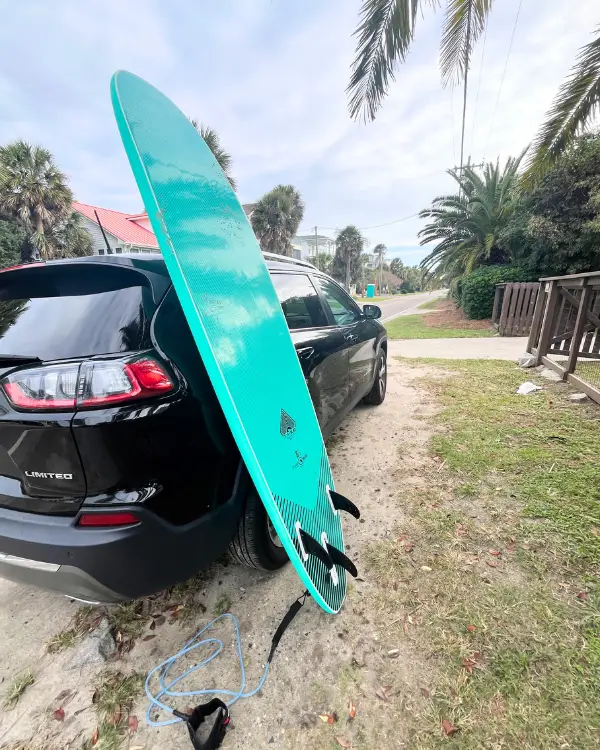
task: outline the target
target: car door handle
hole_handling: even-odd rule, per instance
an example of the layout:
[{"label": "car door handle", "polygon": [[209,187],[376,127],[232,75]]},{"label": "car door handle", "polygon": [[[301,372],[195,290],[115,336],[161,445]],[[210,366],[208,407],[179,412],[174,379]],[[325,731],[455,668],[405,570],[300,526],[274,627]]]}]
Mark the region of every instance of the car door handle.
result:
[{"label": "car door handle", "polygon": [[345,334],[344,339],[350,343],[356,343],[358,340],[358,336],[354,334]]},{"label": "car door handle", "polygon": [[304,347],[297,350],[297,354],[300,360],[309,360],[313,355],[315,351],[314,348],[309,346],[310,347]]}]

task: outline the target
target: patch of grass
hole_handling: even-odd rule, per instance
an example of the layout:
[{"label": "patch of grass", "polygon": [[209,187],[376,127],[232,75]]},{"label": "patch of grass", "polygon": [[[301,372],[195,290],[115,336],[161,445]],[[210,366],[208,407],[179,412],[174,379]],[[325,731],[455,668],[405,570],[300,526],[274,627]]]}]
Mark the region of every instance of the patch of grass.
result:
[{"label": "patch of grass", "polygon": [[436,309],[440,303],[445,301],[444,298],[437,297],[423,303],[418,306],[418,309],[425,309],[429,310],[432,309]]},{"label": "patch of grass", "polygon": [[422,315],[417,314],[396,317],[385,324],[389,338],[394,339],[421,339],[444,338],[489,337],[495,336],[496,332],[491,329],[465,329],[437,326],[436,327],[428,326],[424,321]]},{"label": "patch of grass", "polygon": [[98,611],[92,605],[86,605],[79,608],[73,617],[68,628],[56,634],[47,644],[47,651],[50,653],[56,653],[74,647],[79,641],[91,628],[94,620],[99,619]]},{"label": "patch of grass", "polygon": [[[516,387],[531,376],[507,362],[485,361],[406,360],[406,365],[442,365],[445,377],[422,381],[446,408],[436,419],[446,428],[432,439],[432,449],[443,462],[444,470],[432,483],[439,482],[440,502],[404,501],[411,517],[394,538],[372,544],[366,561],[379,585],[370,603],[401,637],[402,628],[436,671],[425,710],[412,719],[410,747],[419,750],[454,747],[464,750],[554,750],[558,748],[597,749],[600,736],[600,511],[600,464],[597,459],[600,409],[572,405],[566,398],[565,384],[545,384],[544,390],[530,397],[516,396]],[[454,498],[442,497],[444,481],[455,484]],[[459,730],[448,738],[441,728],[446,719]]]},{"label": "patch of grass", "polygon": [[130,713],[136,699],[143,688],[144,680],[143,676],[135,673],[126,676],[119,672],[104,672],[92,698],[98,718],[96,744],[92,739],[88,739],[83,743],[82,750],[89,750],[93,747],[103,750],[119,750],[123,743],[129,730],[129,721]]},{"label": "patch of grass", "polygon": [[99,714],[113,715],[119,709],[122,713],[130,711],[136,698],[143,686],[143,677],[136,673],[125,676],[119,672],[105,673],[95,692],[95,705]]},{"label": "patch of grass", "polygon": [[229,611],[232,603],[230,598],[226,595],[222,595],[217,601],[214,606],[213,612],[215,616],[219,616]]},{"label": "patch of grass", "polygon": [[178,615],[181,622],[186,622],[196,616],[206,612],[206,607],[202,602],[197,599],[198,592],[202,589],[207,579],[207,571],[202,571],[191,578],[175,586],[170,590],[169,594],[172,601],[184,604],[183,609],[179,611]]},{"label": "patch of grass", "polygon": [[3,704],[6,708],[10,708],[17,704],[20,698],[28,687],[36,681],[31,670],[26,670],[26,671],[18,675],[10,682],[4,698]]}]

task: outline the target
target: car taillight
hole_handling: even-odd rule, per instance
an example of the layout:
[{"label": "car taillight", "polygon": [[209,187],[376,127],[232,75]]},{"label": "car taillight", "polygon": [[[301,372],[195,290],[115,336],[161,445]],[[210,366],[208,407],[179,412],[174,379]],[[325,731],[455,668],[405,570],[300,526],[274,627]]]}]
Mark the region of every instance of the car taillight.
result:
[{"label": "car taillight", "polygon": [[154,359],[146,357],[135,359],[128,359],[93,361],[61,365],[50,365],[15,371],[0,381],[10,401],[18,408],[28,410],[71,410],[77,408],[106,406],[161,395],[174,389],[173,382],[163,367]]},{"label": "car taillight", "polygon": [[118,511],[116,512],[109,512],[83,513],[79,518],[77,522],[78,526],[91,528],[111,527],[126,526],[141,523],[140,518],[133,513],[126,511]]},{"label": "car taillight", "polygon": [[89,362],[84,363],[82,370],[83,387],[80,393],[79,406],[89,406],[108,405],[161,394],[173,390],[173,384],[169,376],[159,363],[152,359],[146,358],[128,362],[120,360]]},{"label": "car taillight", "polygon": [[16,407],[29,410],[51,410],[74,409],[76,404],[79,364],[74,364],[39,367],[16,371],[3,379],[2,384],[9,399]]}]

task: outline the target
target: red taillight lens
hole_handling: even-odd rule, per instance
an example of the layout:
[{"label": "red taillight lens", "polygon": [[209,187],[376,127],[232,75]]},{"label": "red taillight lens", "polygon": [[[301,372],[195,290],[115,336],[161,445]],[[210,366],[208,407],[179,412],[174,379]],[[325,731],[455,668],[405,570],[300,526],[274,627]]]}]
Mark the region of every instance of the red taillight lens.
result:
[{"label": "red taillight lens", "polygon": [[105,513],[101,512],[93,513],[83,513],[78,520],[77,525],[84,527],[109,527],[126,526],[140,523],[140,518],[131,512],[124,511],[122,512],[115,512]]},{"label": "red taillight lens", "polygon": [[84,383],[82,395],[79,402],[79,406],[91,406],[108,405],[162,394],[173,389],[173,383],[163,367],[155,360],[147,358],[127,362],[120,360],[89,362],[84,365]]},{"label": "red taillight lens", "polygon": [[7,376],[2,382],[5,391],[9,399],[16,407],[31,410],[52,410],[75,409],[79,368],[79,364],[70,364],[33,368],[17,371]]},{"label": "red taillight lens", "polygon": [[174,389],[174,384],[167,372],[157,361],[148,356],[137,359],[128,359],[93,361],[61,365],[52,365],[18,370],[5,377],[0,383],[12,404],[17,408],[36,411],[71,410],[78,408],[105,406],[161,395]]}]

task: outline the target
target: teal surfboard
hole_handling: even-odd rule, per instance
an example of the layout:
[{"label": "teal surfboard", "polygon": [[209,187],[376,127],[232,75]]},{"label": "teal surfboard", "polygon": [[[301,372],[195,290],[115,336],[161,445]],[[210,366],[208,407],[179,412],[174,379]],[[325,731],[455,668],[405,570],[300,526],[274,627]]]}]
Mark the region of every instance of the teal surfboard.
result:
[{"label": "teal surfboard", "polygon": [[215,158],[186,116],[166,96],[135,75],[121,71],[112,78],[111,92],[114,111],[125,149],[172,281],[208,373],[253,482],[294,567],[312,596],[327,612],[337,613],[346,593],[346,570],[354,567],[345,559],[340,510],[350,510],[336,491],[321,432],[292,340],[259,246],[244,211]]}]

